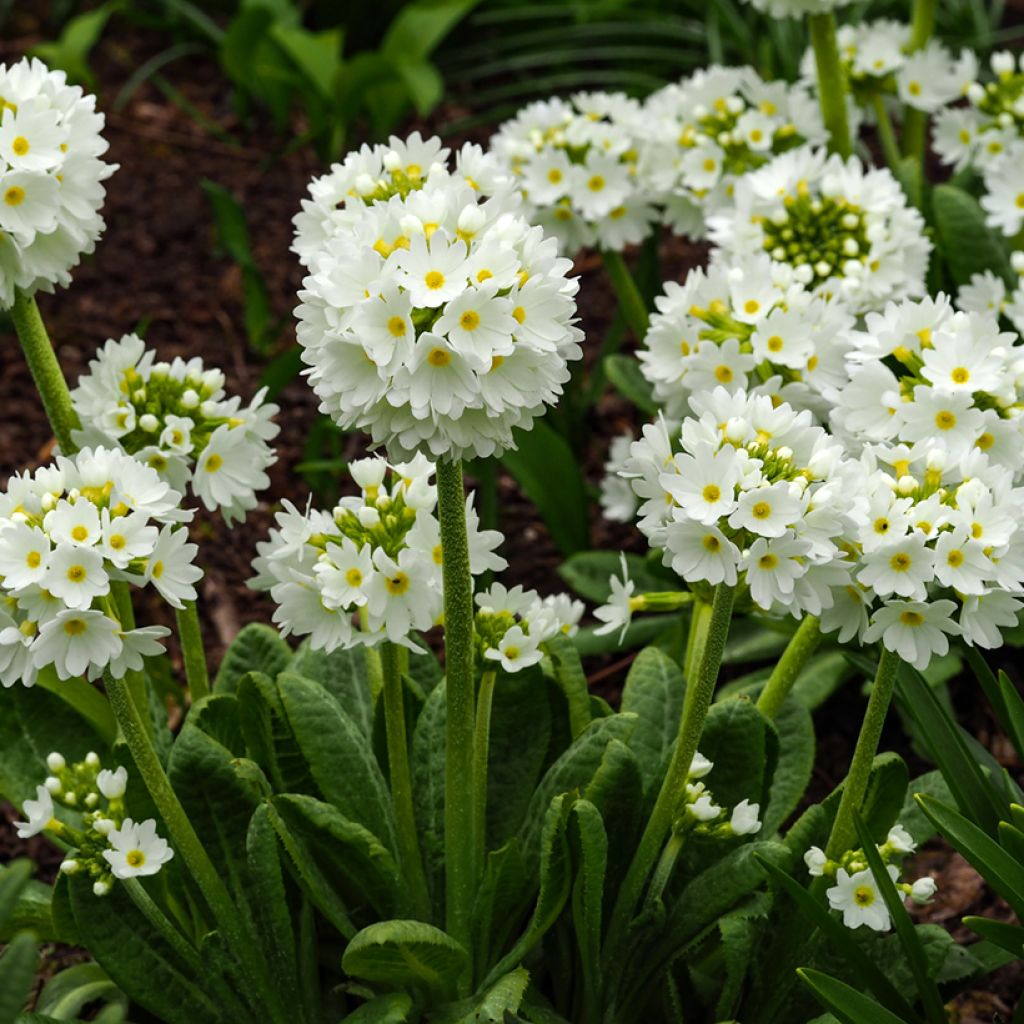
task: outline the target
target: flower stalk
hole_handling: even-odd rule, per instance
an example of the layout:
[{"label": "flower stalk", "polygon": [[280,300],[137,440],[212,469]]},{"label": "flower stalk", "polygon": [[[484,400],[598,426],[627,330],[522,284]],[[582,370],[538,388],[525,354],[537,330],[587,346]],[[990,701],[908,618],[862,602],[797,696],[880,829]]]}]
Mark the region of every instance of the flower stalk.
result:
[{"label": "flower stalk", "polygon": [[[912,7],[911,28],[907,52],[913,53],[924,48],[933,34],[936,14],[937,0],[914,0]],[[928,116],[924,111],[910,107],[906,107],[903,128],[903,153],[923,161],[924,157]]]},{"label": "flower stalk", "polygon": [[196,602],[185,602],[181,609],[176,610],[176,618],[186,678],[192,703],[194,704],[209,694],[210,686],[206,657],[197,610]]},{"label": "flower stalk", "polygon": [[402,649],[389,641],[382,646],[381,657],[383,680],[383,702],[386,732],[390,788],[396,817],[399,851],[404,874],[409,881],[412,892],[414,912],[423,920],[428,920],[430,915],[430,903],[418,840],[413,800],[402,674]]},{"label": "flower stalk", "polygon": [[438,508],[442,553],[442,564],[447,715],[446,721],[445,805],[446,901],[447,930],[458,942],[468,943],[470,935],[470,915],[476,887],[475,856],[476,846],[474,804],[474,736],[475,726],[473,601],[461,460],[442,460],[437,465]]},{"label": "flower stalk", "polygon": [[796,632],[790,640],[773,670],[757,702],[757,709],[768,718],[774,719],[782,707],[796,680],[819,645],[821,638],[820,621],[816,616],[807,615],[802,621]]},{"label": "flower stalk", "polygon": [[645,303],[634,278],[620,252],[602,249],[601,253],[605,270],[619,301],[624,318],[638,341],[642,340],[647,333],[649,325],[649,315]]},{"label": "flower stalk", "polygon": [[824,121],[830,137],[830,150],[846,158],[853,152],[846,100],[847,94],[846,76],[839,56],[834,13],[828,12],[808,15],[808,26],[817,69],[820,102]]}]

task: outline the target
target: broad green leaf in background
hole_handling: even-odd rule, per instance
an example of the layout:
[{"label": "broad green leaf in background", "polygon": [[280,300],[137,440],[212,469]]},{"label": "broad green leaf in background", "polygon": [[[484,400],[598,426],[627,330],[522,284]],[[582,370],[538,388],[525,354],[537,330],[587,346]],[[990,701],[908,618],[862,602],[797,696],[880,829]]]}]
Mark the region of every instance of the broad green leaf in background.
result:
[{"label": "broad green leaf in background", "polygon": [[635,405],[640,411],[652,416],[658,414],[660,407],[654,396],[653,388],[649,381],[643,376],[640,365],[634,357],[622,354],[613,354],[606,357],[603,363],[604,371],[608,380],[621,394]]},{"label": "broad green leaf in background", "polygon": [[937,185],[933,192],[933,213],[943,255],[949,266],[956,285],[967,285],[972,274],[990,270],[1009,284],[1016,278],[1011,269],[1003,241],[985,222],[985,214],[977,200],[968,193],[950,184]]},{"label": "broad green leaf in background", "polygon": [[[558,566],[558,574],[580,596],[596,604],[606,603],[611,593],[610,577],[622,578],[622,563],[620,553],[612,551],[581,551],[572,554]],[[634,582],[637,593],[674,591],[679,589],[677,578],[642,556],[626,553],[625,558],[629,578]]]},{"label": "broad green leaf in background", "polygon": [[598,1020],[600,1016],[601,980],[600,958],[606,869],[608,865],[608,838],[604,822],[598,809],[587,800],[577,800],[572,807],[570,833],[575,850],[576,876],[572,892],[572,908],[574,927],[582,971],[582,986],[584,994],[584,1012],[586,1019]]},{"label": "broad green leaf in background", "polygon": [[802,968],[797,971],[801,979],[814,994],[821,1004],[828,1009],[844,1024],[906,1024],[906,1019],[896,1016],[866,996],[842,982],[820,972],[806,968]]},{"label": "broad green leaf in background", "polygon": [[636,726],[627,743],[637,757],[646,790],[653,792],[659,784],[677,736],[685,691],[685,682],[680,666],[655,647],[648,647],[641,651],[630,668],[623,691],[621,705],[622,711],[636,714]]},{"label": "broad green leaf in background", "polygon": [[404,1024],[409,1018],[412,1008],[412,1000],[407,994],[395,992],[377,996],[344,1017],[346,1024]]},{"label": "broad green leaf in background", "polygon": [[33,985],[39,959],[35,939],[30,933],[20,933],[13,938],[0,958],[0,1024],[15,1024],[28,998]]},{"label": "broad green leaf in background", "polygon": [[57,1020],[67,1020],[81,1016],[89,1005],[100,1000],[108,1001],[108,1005],[120,1006],[123,1015],[128,1011],[128,1001],[102,968],[93,961],[67,967],[46,983],[37,999],[36,1010]]},{"label": "broad green leaf in background", "polygon": [[96,83],[88,59],[92,49],[99,39],[109,18],[119,7],[119,3],[107,2],[92,10],[78,14],[67,21],[58,39],[54,41],[38,43],[29,50],[29,54],[41,58],[50,68],[64,70],[71,81],[88,86],[91,91],[95,91]]},{"label": "broad green leaf in background", "polygon": [[574,739],[584,730],[591,720],[590,699],[587,679],[583,669],[578,651],[570,639],[559,633],[544,645],[551,659],[554,681],[565,696],[568,709],[571,732]]},{"label": "broad green leaf in background", "polygon": [[218,692],[232,692],[245,672],[258,671],[272,678],[284,670],[292,656],[292,650],[275,629],[259,623],[251,623],[242,629],[226,651],[214,682],[214,689]]}]

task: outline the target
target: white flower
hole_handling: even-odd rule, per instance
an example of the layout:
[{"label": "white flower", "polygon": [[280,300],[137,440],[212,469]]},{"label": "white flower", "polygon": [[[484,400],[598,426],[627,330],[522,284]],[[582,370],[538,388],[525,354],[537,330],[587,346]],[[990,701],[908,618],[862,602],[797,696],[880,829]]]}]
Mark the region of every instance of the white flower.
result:
[{"label": "white flower", "polygon": [[868,643],[881,639],[885,647],[920,670],[926,668],[932,656],[946,654],[949,648],[948,637],[959,635],[960,629],[951,617],[956,607],[951,600],[940,600],[929,603],[910,601],[891,601],[875,612],[863,638]]},{"label": "white flower", "polygon": [[909,832],[901,824],[897,823],[889,830],[885,845],[891,850],[900,854],[906,854],[913,853],[916,849],[916,844]]},{"label": "white flower", "polygon": [[699,822],[711,821],[718,817],[723,811],[722,807],[714,803],[711,795],[706,792],[686,804],[686,812],[694,819]]},{"label": "white flower", "polygon": [[433,586],[430,571],[421,553],[408,548],[399,552],[397,559],[391,558],[381,547],[373,553],[374,572],[365,588],[370,629],[382,630],[392,642],[403,642],[412,630],[429,629],[434,623],[440,610],[437,592]]},{"label": "white flower", "polygon": [[52,664],[61,680],[84,675],[91,669],[102,671],[122,651],[119,624],[100,611],[93,609],[68,609],[58,613],[56,617],[42,626],[33,648],[33,659],[36,667],[40,669]]},{"label": "white flower", "polygon": [[595,610],[594,616],[603,624],[595,629],[596,635],[603,635],[620,628],[620,644],[624,637],[637,606],[637,598],[633,597],[635,583],[630,579],[624,552],[620,554],[622,579],[614,576],[609,578],[610,594],[608,602]]},{"label": "white flower", "polygon": [[[144,658],[158,656],[164,652],[163,639],[170,635],[169,628],[157,625],[150,625],[120,633],[122,645],[121,652],[112,659],[106,671],[115,678],[122,678],[129,672],[137,672],[143,669],[145,663]],[[99,670],[90,670],[90,679],[99,675]]]},{"label": "white flower", "polygon": [[808,14],[823,14],[847,5],[852,0],[749,0],[753,8],[777,18],[791,18],[802,17]]},{"label": "white flower", "polygon": [[155,875],[175,854],[165,840],[156,834],[156,822],[152,819],[137,823],[127,817],[118,828],[108,833],[107,838],[111,848],[103,851],[103,856],[109,865],[114,878],[123,879]]},{"label": "white flower", "polygon": [[914,881],[911,886],[910,897],[915,903],[922,905],[930,903],[938,887],[934,879],[929,876],[924,876]]},{"label": "white flower", "polygon": [[1017,235],[1024,224],[1024,187],[1020,175],[1020,164],[1024,151],[1024,140],[1011,148],[1005,156],[986,169],[984,175],[985,192],[980,201],[986,215],[986,223],[1010,237]]},{"label": "white flower", "polygon": [[194,585],[202,576],[202,571],[193,561],[198,551],[198,546],[188,541],[187,530],[168,526],[162,528],[145,565],[145,580],[153,584],[164,599],[173,607],[179,609],[187,602],[196,600],[197,595]]},{"label": "white flower", "polygon": [[109,578],[104,566],[104,560],[101,554],[92,548],[60,542],[55,548],[48,562],[47,571],[40,582],[43,587],[69,607],[75,609],[85,609],[90,606],[94,598],[109,592]]},{"label": "white flower", "polygon": [[24,840],[39,834],[48,827],[54,816],[54,810],[52,796],[45,786],[37,786],[35,799],[26,800],[23,805],[23,812],[28,820],[24,822],[15,822],[18,838]]},{"label": "white flower", "polygon": [[488,648],[485,653],[485,658],[498,662],[504,671],[514,673],[537,663],[541,660],[541,654],[536,639],[525,633],[518,624],[509,628],[501,639],[497,648]]},{"label": "white flower", "polygon": [[91,253],[105,225],[98,212],[106,195],[102,183],[117,167],[100,160],[108,146],[100,134],[105,119],[95,112],[95,97],[83,95],[81,88],[68,85],[64,72],[50,71],[37,59],[25,59],[15,64],[0,66],[0,98],[3,102],[3,115],[0,121],[0,227],[5,233],[0,243],[0,304],[7,308],[13,303],[15,288],[28,293],[70,284],[70,271],[84,254]]},{"label": "white flower", "polygon": [[803,859],[809,873],[813,877],[820,877],[824,875],[825,869],[829,859],[819,847],[813,846],[805,852]]},{"label": "white flower", "polygon": [[8,521],[4,528],[0,528],[0,577],[3,577],[5,587],[11,590],[18,590],[34,584],[41,584],[48,571],[51,552],[51,543],[49,537],[41,528],[18,521]]},{"label": "white flower", "polygon": [[750,802],[745,799],[734,807],[729,824],[733,833],[737,835],[753,835],[761,830],[761,822],[759,818],[759,804]]},{"label": "white flower", "polygon": [[[891,925],[890,917],[883,897],[871,872],[867,869],[850,874],[841,867],[837,872],[835,886],[827,890],[826,894],[831,908],[842,912],[844,926],[853,929],[865,925],[877,932],[888,931]],[[895,883],[900,873],[894,865],[888,865],[886,871]]]},{"label": "white flower", "polygon": [[127,785],[127,770],[124,766],[120,766],[112,771],[107,769],[100,771],[97,776],[96,783],[98,789],[103,796],[109,800],[116,800],[124,796]]}]

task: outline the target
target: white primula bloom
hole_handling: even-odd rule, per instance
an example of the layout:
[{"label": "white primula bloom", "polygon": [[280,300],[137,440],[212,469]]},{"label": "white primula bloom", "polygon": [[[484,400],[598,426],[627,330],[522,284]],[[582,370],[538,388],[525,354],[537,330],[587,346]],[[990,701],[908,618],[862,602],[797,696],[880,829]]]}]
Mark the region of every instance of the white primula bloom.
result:
[{"label": "white primula bloom", "polygon": [[91,253],[106,224],[98,213],[106,196],[103,183],[118,167],[101,159],[108,147],[101,134],[105,118],[95,110],[95,97],[84,95],[80,87],[68,85],[64,71],[50,71],[35,58],[0,66],[0,224],[0,306],[8,308],[13,304],[16,289],[28,294],[70,284],[70,272],[83,255]]},{"label": "white primula bloom", "polygon": [[984,175],[985,192],[981,197],[981,205],[986,214],[986,223],[1009,237],[1017,236],[1024,225],[1024,185],[1020,173],[1021,161],[1024,156],[1024,139],[1011,146],[1005,155],[985,168]]},{"label": "white primula bloom", "polygon": [[66,609],[41,627],[38,638],[33,647],[33,657],[36,667],[40,669],[52,664],[61,680],[84,675],[92,668],[101,671],[122,652],[119,624],[100,611],[93,609]]},{"label": "white primula bloom", "polygon": [[745,799],[734,807],[730,820],[730,829],[737,835],[753,835],[761,830],[761,822],[759,816],[759,804],[750,802]]},{"label": "white primula bloom", "polygon": [[518,185],[524,198],[526,216],[558,240],[563,254],[571,256],[581,247],[597,245],[614,251],[642,241],[649,233],[656,214],[637,178],[638,146],[647,133],[642,105],[620,93],[580,93],[567,100],[556,98],[531,103],[505,122],[491,140],[491,152]]},{"label": "white primula bloom", "polygon": [[166,526],[161,529],[154,547],[146,560],[144,572],[146,581],[152,583],[167,602],[177,609],[182,608],[185,602],[195,601],[197,596],[194,585],[202,576],[202,571],[193,561],[198,551],[198,546],[188,541],[188,530]]},{"label": "white primula bloom", "polygon": [[825,872],[825,868],[828,863],[828,859],[823,850],[815,846],[813,846],[806,851],[803,858],[809,874],[813,877],[822,877]]},{"label": "white primula bloom", "polygon": [[[836,885],[825,892],[831,909],[842,912],[844,926],[853,929],[865,925],[877,932],[889,931],[891,920],[883,896],[871,871],[867,869],[850,874],[844,868],[839,868],[836,875]],[[886,871],[894,882],[898,880],[899,870],[893,865],[888,865]]]},{"label": "white primula bloom", "polygon": [[265,401],[267,389],[261,389],[245,408],[237,396],[227,396],[223,372],[206,367],[200,358],[161,362],[136,334],[106,341],[72,393],[72,402],[82,427],[72,435],[78,444],[93,443],[123,450],[154,470],[178,491],[189,487],[210,511],[219,509],[228,523],[240,520],[256,505],[256,492],[270,485],[265,471],[277,457],[268,443],[279,431],[271,419],[279,408]]},{"label": "white primula bloom", "polygon": [[873,642],[880,639],[886,648],[920,670],[925,669],[933,656],[946,654],[949,648],[948,637],[959,635],[960,629],[951,617],[956,607],[951,600],[941,600],[928,603],[909,601],[889,602],[877,611],[864,635],[865,642]]},{"label": "white primula bloom", "polygon": [[102,770],[97,775],[96,784],[100,793],[109,800],[114,800],[122,798],[126,792],[128,776],[127,770],[124,766],[120,766],[112,771],[108,769]]},{"label": "white primula bloom", "polygon": [[886,845],[893,851],[900,854],[907,854],[915,852],[917,845],[910,834],[903,825],[898,823],[888,830]]},{"label": "white primula bloom", "polygon": [[595,610],[594,615],[603,624],[594,630],[597,635],[608,634],[619,628],[621,642],[632,620],[632,616],[642,599],[634,597],[635,583],[630,579],[624,552],[620,553],[622,577],[610,576],[609,583],[611,592],[608,602]]},{"label": "white primula bloom", "polygon": [[537,663],[541,660],[542,654],[535,639],[525,633],[518,624],[509,628],[500,641],[497,648],[489,648],[485,653],[485,657],[500,664],[503,670],[513,673]]},{"label": "white primula bloom", "polygon": [[924,876],[914,881],[911,885],[910,898],[916,903],[920,905],[925,905],[931,902],[934,895],[938,887],[936,881],[929,876]]},{"label": "white primula bloom", "polygon": [[888,169],[866,169],[855,156],[845,160],[820,149],[802,147],[783,154],[737,181],[734,204],[709,218],[709,235],[730,261],[766,252],[774,263],[791,269],[794,278],[817,295],[838,295],[856,312],[880,308],[887,300],[925,293],[924,278],[931,248],[920,213],[908,203],[899,184]]},{"label": "white primula bloom", "polygon": [[103,851],[103,856],[115,878],[124,879],[154,875],[175,855],[166,840],[156,834],[156,822],[152,819],[137,823],[127,817],[118,828],[109,832],[106,837],[111,848]]},{"label": "white primula bloom", "polygon": [[801,18],[809,14],[824,14],[847,5],[852,0],[747,0],[755,9],[776,18]]},{"label": "white primula bloom", "polygon": [[23,811],[28,821],[14,823],[19,839],[25,840],[41,833],[54,818],[54,807],[51,794],[45,786],[37,786],[35,799],[26,800],[23,805]]},{"label": "white primula bloom", "polygon": [[441,174],[398,187],[386,185],[344,206],[344,227],[304,253],[309,272],[300,295],[298,337],[321,408],[344,429],[365,430],[395,458],[407,458],[417,452],[433,457],[489,456],[513,445],[513,427],[526,427],[559,397],[569,376],[568,363],[581,357],[581,332],[574,324],[577,281],[567,276],[572,264],[557,254],[557,243],[522,218],[518,196],[506,191],[486,199],[461,176]]}]

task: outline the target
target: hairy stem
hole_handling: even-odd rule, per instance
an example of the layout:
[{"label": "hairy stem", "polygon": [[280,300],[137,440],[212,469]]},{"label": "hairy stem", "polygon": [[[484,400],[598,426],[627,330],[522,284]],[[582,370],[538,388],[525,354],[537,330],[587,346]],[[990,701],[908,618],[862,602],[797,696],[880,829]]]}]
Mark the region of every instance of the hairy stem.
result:
[{"label": "hairy stem", "polygon": [[496,675],[494,670],[484,671],[477,699],[474,756],[475,835],[476,841],[478,864],[483,864],[486,853],[486,822],[489,746],[491,714]]},{"label": "hairy stem", "polygon": [[208,669],[196,602],[185,602],[183,608],[176,610],[176,618],[186,678],[192,703],[196,703],[210,692]]},{"label": "hairy stem", "polygon": [[808,25],[816,63],[820,102],[825,126],[829,133],[831,150],[845,158],[852,154],[853,148],[849,125],[846,100],[847,94],[846,75],[840,59],[837,42],[835,17],[831,11],[808,15]]},{"label": "hairy stem", "polygon": [[820,620],[811,614],[804,618],[796,632],[790,640],[773,670],[757,702],[757,707],[767,718],[775,718],[801,672],[821,641]]},{"label": "hairy stem", "polygon": [[649,324],[649,315],[644,301],[634,278],[620,252],[607,250],[601,250],[605,270],[616,294],[624,317],[638,341],[642,340],[647,332]]}]

